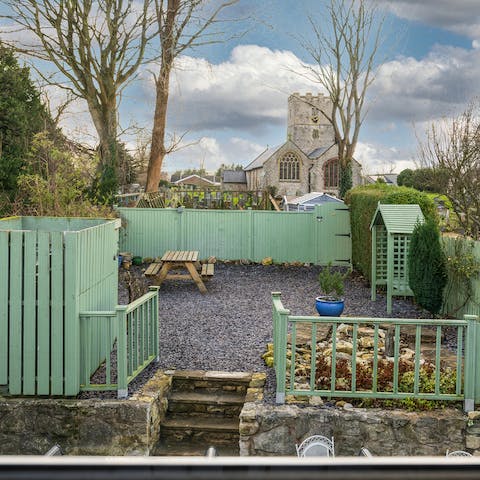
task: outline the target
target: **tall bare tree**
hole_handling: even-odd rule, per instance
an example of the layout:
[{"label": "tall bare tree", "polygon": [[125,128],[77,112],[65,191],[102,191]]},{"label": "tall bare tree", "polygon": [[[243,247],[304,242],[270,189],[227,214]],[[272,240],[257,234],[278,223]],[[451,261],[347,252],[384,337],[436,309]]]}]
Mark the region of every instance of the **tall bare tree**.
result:
[{"label": "tall bare tree", "polygon": [[170,151],[166,144],[166,130],[167,112],[170,89],[170,77],[175,61],[185,50],[199,46],[220,41],[223,32],[219,31],[216,27],[223,23],[220,19],[220,15],[226,8],[235,4],[240,0],[230,0],[221,2],[206,0],[155,0],[160,46],[160,63],[158,75],[155,76],[156,96],[150,155],[148,167],[146,187],[147,192],[157,191],[161,175],[161,169],[165,155]]},{"label": "tall bare tree", "polygon": [[365,102],[367,90],[374,79],[374,62],[378,49],[383,22],[376,9],[366,0],[329,0],[326,16],[330,21],[329,29],[321,28],[325,23],[310,16],[309,19],[313,34],[313,40],[303,39],[301,43],[314,62],[313,66],[306,66],[306,75],[325,89],[333,105],[332,111],[321,111],[333,127],[335,139],[338,149],[338,157],[340,168],[340,179],[339,192],[342,197],[352,185],[352,171],[351,166],[358,140],[359,135],[366,113]]},{"label": "tall bare tree", "polygon": [[457,116],[445,119],[430,126],[424,141],[420,141],[419,156],[420,164],[424,167],[432,168],[433,172],[449,179],[444,185],[445,191],[439,192],[445,194],[451,202],[461,225],[467,234],[472,236],[476,239],[480,239],[480,197],[478,193],[480,189],[480,99],[470,103],[464,112]]},{"label": "tall bare tree", "polygon": [[25,45],[15,41],[15,46],[25,53],[50,62],[63,77],[43,77],[49,82],[71,91],[76,96],[85,100],[99,139],[99,161],[98,195],[103,198],[110,196],[117,188],[117,159],[118,103],[121,91],[133,77],[143,61],[147,44],[156,33],[151,27],[155,25],[152,13],[152,0],[65,0],[1,0],[0,4],[9,7],[10,14],[4,16],[25,32],[25,37],[35,37],[35,45]]}]

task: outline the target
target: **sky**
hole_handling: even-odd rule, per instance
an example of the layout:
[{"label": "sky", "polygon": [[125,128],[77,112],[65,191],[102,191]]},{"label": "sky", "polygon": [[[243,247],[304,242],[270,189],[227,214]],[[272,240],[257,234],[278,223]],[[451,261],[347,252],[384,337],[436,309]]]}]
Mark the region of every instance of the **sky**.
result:
[{"label": "sky", "polygon": [[[222,163],[247,165],[268,146],[278,145],[286,140],[287,100],[290,93],[323,92],[320,87],[294,72],[312,61],[299,40],[311,34],[307,16],[314,16],[323,27],[326,0],[241,0],[229,14],[245,21],[226,24],[227,35],[248,29],[242,35],[225,42],[186,52],[178,61],[173,73],[167,127],[171,135],[183,136],[181,149],[168,155],[163,168],[168,171],[203,167],[208,171],[215,171]],[[377,0],[385,17],[381,46],[375,67],[375,80],[368,92],[368,112],[360,134],[356,155],[366,174],[395,172],[414,167],[418,142],[430,124],[461,112],[480,91],[480,0]],[[136,142],[149,137],[154,110],[154,91],[151,65],[144,65],[139,73],[138,79],[125,90],[120,106],[120,123],[125,132],[122,138],[130,149],[134,149]],[[79,140],[95,143],[95,135],[86,108],[77,102],[61,121],[66,133]],[[51,91],[52,98],[59,94]]]}]

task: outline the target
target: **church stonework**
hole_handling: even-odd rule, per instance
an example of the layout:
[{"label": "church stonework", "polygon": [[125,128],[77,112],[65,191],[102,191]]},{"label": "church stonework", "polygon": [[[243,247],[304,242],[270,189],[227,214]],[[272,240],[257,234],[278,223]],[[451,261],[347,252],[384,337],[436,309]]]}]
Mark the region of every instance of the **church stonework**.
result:
[{"label": "church stonework", "polygon": [[[333,128],[322,112],[329,112],[333,109],[330,99],[322,94],[314,95],[310,93],[303,95],[295,93],[288,98],[288,116],[287,139],[284,143],[274,147],[269,147],[250,163],[245,169],[248,190],[263,190],[269,187],[275,187],[277,195],[291,197],[299,196],[312,192],[324,192],[338,195],[338,152],[335,141]],[[352,168],[353,172],[352,178],[354,187],[362,182],[360,163],[353,161]]]},{"label": "church stonework", "polygon": [[315,96],[310,93],[302,96],[297,93],[293,93],[288,100],[288,117],[287,138],[291,140],[305,152],[311,152],[317,148],[327,145],[331,145],[335,142],[333,128],[327,119],[320,111],[331,112],[332,106],[330,99],[321,94]]}]

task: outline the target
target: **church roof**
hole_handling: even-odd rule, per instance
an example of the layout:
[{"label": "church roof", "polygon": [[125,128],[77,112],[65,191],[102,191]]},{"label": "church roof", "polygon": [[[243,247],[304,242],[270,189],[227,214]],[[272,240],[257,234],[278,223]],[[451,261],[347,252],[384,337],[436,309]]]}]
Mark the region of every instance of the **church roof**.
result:
[{"label": "church roof", "polygon": [[310,159],[314,159],[319,157],[321,155],[326,151],[330,149],[332,145],[328,146],[325,146],[319,147],[314,150],[308,154],[308,156]]},{"label": "church roof", "polygon": [[254,169],[263,167],[263,164],[274,154],[285,144],[283,143],[279,145],[274,147],[269,147],[253,160],[250,164],[246,166],[244,170],[247,171],[254,170]]}]

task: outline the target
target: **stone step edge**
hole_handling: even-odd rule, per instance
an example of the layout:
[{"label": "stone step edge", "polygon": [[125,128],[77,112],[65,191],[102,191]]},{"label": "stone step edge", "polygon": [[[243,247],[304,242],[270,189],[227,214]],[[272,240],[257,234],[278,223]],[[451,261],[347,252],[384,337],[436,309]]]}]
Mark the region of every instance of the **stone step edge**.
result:
[{"label": "stone step edge", "polygon": [[232,382],[236,384],[243,384],[247,385],[251,382],[253,374],[248,372],[234,372],[214,371],[192,370],[167,370],[163,373],[173,376],[173,380],[181,380],[214,381],[221,383],[225,383]]},{"label": "stone step edge", "polygon": [[187,391],[180,391],[172,392],[169,397],[169,405],[172,403],[177,403],[188,404],[192,403],[205,405],[224,406],[242,406],[245,402],[245,394],[226,393],[222,392],[212,393],[199,393],[198,390],[193,392]]},{"label": "stone step edge", "polygon": [[165,419],[161,424],[161,429],[170,430],[188,430],[225,432],[239,434],[239,419],[226,419],[222,417],[218,418],[196,416],[194,417],[173,417]]}]

